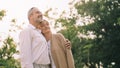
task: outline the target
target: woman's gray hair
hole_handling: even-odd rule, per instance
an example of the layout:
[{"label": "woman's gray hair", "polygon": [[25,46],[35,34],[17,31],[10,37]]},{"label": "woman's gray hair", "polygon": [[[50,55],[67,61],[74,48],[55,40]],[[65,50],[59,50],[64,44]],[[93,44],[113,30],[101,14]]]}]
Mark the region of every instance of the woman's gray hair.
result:
[{"label": "woman's gray hair", "polygon": [[32,15],[32,14],[35,8],[36,9],[38,8],[36,7],[32,7],[28,12],[28,18],[29,20],[29,16]]}]

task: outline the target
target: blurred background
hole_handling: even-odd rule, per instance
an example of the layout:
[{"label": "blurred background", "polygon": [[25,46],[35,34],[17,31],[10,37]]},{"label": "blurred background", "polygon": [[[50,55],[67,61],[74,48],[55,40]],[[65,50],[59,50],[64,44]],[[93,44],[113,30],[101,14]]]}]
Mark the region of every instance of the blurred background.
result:
[{"label": "blurred background", "polygon": [[120,68],[120,56],[119,52],[120,48],[120,21],[120,0],[18,0],[0,0],[0,68],[21,68],[20,66],[19,47],[19,39],[18,39],[20,31],[25,28],[28,23],[27,14],[28,10],[32,7],[38,7],[43,14],[45,19],[47,19],[50,23],[51,28],[53,33],[61,33],[72,42],[72,52],[74,57],[75,63],[75,67],[78,68]]}]

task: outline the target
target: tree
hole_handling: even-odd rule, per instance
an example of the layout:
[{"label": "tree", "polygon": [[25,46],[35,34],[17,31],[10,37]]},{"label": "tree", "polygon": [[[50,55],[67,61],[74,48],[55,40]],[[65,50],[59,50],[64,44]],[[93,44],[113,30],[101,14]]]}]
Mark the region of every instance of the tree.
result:
[{"label": "tree", "polygon": [[19,64],[18,60],[14,59],[14,54],[17,54],[18,52],[16,49],[16,44],[15,43],[11,37],[6,38],[3,42],[3,44],[0,49],[0,68],[2,67],[5,68],[20,68],[20,64],[19,66],[20,62]]},{"label": "tree", "polygon": [[[14,58],[14,55],[18,53],[19,53],[16,49],[16,44],[11,36],[7,35],[9,36],[3,41],[1,39],[0,43],[1,41],[0,48],[0,68],[20,68],[20,64],[19,61]],[[0,20],[2,20],[2,19],[5,15],[5,11],[3,10],[1,10],[0,13]],[[3,44],[2,45],[2,43],[3,43]]]},{"label": "tree", "polygon": [[2,19],[5,15],[5,10],[1,10],[0,13],[0,20],[2,20]]},{"label": "tree", "polygon": [[76,8],[78,12],[78,14],[83,15],[85,18],[85,16],[89,16],[94,20],[93,22],[82,27],[85,32],[85,33],[92,32],[93,32],[94,36],[95,35],[97,36],[94,38],[92,43],[91,44],[95,45],[91,47],[90,50],[90,62],[94,63],[99,65],[99,62],[102,62],[103,63],[103,67],[107,68],[107,67],[111,66],[111,63],[115,63],[114,68],[118,68],[120,67],[120,63],[119,56],[120,58],[119,52],[120,48],[119,44],[120,45],[119,39],[120,41],[120,30],[119,32],[120,26],[120,7],[119,3],[120,5],[120,0],[90,0],[86,1],[82,0],[82,2],[77,2],[75,5]]}]

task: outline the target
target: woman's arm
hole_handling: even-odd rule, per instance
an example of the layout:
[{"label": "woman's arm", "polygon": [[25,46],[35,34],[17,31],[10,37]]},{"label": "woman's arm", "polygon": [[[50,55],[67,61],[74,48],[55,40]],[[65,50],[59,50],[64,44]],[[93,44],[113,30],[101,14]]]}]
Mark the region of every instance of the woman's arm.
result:
[{"label": "woman's arm", "polygon": [[66,47],[64,48],[71,49],[71,42],[67,39],[60,33],[58,33],[58,37],[60,38],[61,43],[64,43],[62,44]]},{"label": "woman's arm", "polygon": [[[58,34],[59,40],[60,41],[63,48],[66,54],[66,57],[68,68],[75,68],[73,55],[72,54],[70,41],[67,40],[67,42],[65,38],[62,34]],[[71,49],[68,48],[69,46],[70,48]]]}]

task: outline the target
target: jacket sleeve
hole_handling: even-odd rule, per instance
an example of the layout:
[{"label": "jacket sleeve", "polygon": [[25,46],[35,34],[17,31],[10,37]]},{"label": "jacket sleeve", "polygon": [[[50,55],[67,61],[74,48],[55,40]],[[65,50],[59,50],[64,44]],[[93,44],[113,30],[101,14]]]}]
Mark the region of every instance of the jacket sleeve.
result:
[{"label": "jacket sleeve", "polygon": [[66,41],[64,36],[62,34],[58,34],[58,35],[63,47],[64,47],[66,52],[65,51],[66,55],[66,56],[68,68],[75,68],[74,61],[74,60],[71,49],[66,48],[65,45]]}]

